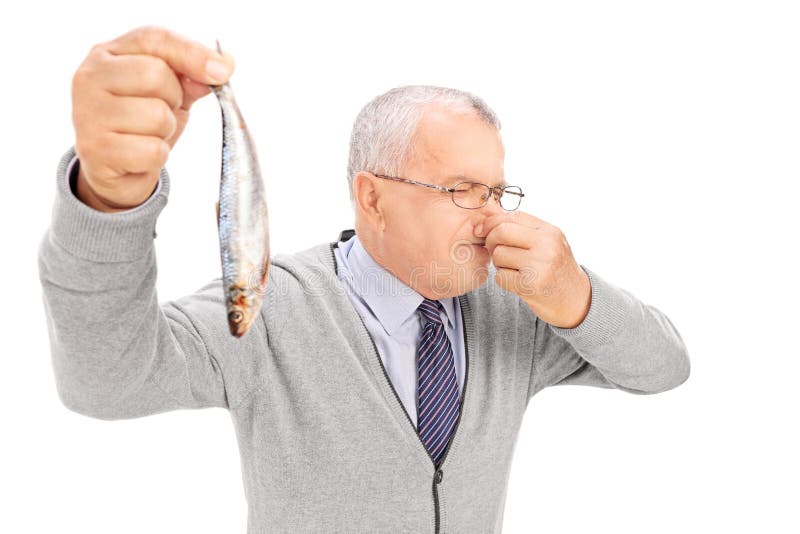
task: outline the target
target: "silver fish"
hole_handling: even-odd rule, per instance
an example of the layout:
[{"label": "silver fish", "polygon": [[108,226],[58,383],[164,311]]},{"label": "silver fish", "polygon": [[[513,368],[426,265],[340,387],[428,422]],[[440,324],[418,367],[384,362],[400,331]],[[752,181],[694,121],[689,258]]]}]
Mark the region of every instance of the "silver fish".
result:
[{"label": "silver fish", "polygon": [[[229,82],[219,86],[209,86],[218,98],[222,114],[222,158],[219,200],[217,204],[217,213],[223,281],[228,323],[231,334],[238,338],[244,335],[259,314],[266,289],[270,255],[267,206],[262,178],[253,142],[234,97]],[[216,50],[221,51],[218,41]]]}]

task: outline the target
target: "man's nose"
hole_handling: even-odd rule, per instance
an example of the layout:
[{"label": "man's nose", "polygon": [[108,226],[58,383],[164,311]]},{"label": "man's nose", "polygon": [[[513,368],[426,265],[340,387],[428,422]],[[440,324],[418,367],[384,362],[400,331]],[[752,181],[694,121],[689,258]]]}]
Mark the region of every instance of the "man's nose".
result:
[{"label": "man's nose", "polygon": [[[485,237],[483,227],[485,220],[494,214],[506,212],[505,211],[493,196],[484,206],[474,211],[479,211],[484,217],[475,225],[475,233],[480,237]],[[477,229],[480,228],[480,231]]]},{"label": "man's nose", "polygon": [[492,195],[486,204],[480,210],[488,216],[493,215],[497,213],[502,213],[505,211],[500,204],[499,200],[496,195]]}]

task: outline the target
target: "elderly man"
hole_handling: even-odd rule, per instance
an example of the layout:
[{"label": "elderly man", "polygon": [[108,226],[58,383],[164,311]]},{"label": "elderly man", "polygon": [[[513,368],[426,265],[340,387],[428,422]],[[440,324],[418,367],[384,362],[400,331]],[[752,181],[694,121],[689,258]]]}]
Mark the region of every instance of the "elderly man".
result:
[{"label": "elderly man", "polygon": [[185,126],[192,103],[231,75],[232,59],[166,30],[148,26],[94,47],[72,80],[76,143],[60,161],[53,221],[40,247],[40,266],[58,393],[66,408],[99,419],[135,418],[181,408],[224,407],[231,413],[241,453],[250,532],[500,532],[514,444],[531,396],[551,385],[582,384],[648,395],[674,388],[686,380],[691,366],[681,337],[665,315],[576,262],[560,229],[517,208],[525,193],[505,182],[499,120],[481,99],[459,90],[427,86],[399,87],[375,98],[360,112],[353,126],[348,174],[356,228],[342,232],[338,239],[294,254],[273,256],[261,316],[241,340],[229,335],[220,279],[193,294],[159,306],[155,288],[154,226],[169,192],[169,178],[162,164]]}]

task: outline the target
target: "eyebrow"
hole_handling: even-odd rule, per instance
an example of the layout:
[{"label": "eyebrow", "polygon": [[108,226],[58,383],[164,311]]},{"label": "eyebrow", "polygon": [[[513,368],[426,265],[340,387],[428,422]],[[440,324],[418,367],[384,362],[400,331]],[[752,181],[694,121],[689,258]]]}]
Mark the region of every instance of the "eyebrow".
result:
[{"label": "eyebrow", "polygon": [[[447,178],[449,182],[453,185],[461,181],[474,182],[481,182],[478,180],[476,180],[464,175],[452,175]],[[505,178],[500,185],[500,187],[506,187],[508,184]]]}]

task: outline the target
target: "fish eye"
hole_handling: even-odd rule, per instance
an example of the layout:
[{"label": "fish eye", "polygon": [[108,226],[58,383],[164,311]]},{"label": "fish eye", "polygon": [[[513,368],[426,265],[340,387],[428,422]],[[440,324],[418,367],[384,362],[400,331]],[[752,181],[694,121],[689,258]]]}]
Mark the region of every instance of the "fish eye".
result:
[{"label": "fish eye", "polygon": [[237,324],[241,322],[243,319],[243,315],[240,311],[236,310],[229,312],[228,317],[229,321],[230,321]]}]

